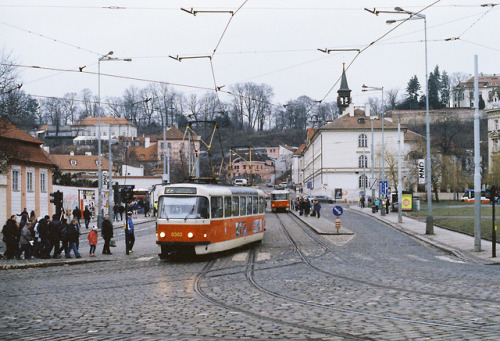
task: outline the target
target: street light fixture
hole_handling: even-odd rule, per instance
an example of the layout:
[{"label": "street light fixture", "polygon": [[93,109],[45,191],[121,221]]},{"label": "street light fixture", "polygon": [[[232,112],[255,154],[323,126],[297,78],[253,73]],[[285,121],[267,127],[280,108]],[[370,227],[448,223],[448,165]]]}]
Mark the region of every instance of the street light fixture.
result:
[{"label": "street light fixture", "polygon": [[[102,172],[102,161],[101,138],[102,140],[101,131],[101,109],[100,102],[101,98],[100,94],[101,90],[100,81],[100,63],[103,61],[125,61],[129,62],[133,60],[129,58],[124,59],[120,58],[114,58],[110,56],[115,52],[109,51],[107,54],[103,55],[98,58],[98,158],[98,195],[97,212],[98,225],[100,228],[102,221],[102,212],[101,208],[102,204],[102,189],[103,185]],[[112,166],[111,167],[112,160],[112,156],[110,152],[109,159],[109,168],[108,195],[108,211],[111,215],[113,211],[110,205],[112,204],[111,198],[112,188],[111,178]],[[109,142],[109,148],[111,151],[111,134],[108,138]]]},{"label": "street light fixture", "polygon": [[387,20],[386,23],[391,24],[397,21],[413,20],[424,19],[424,32],[425,54],[425,86],[426,108],[426,167],[425,169],[426,175],[427,207],[426,234],[434,234],[434,230],[432,212],[432,199],[431,168],[431,163],[430,132],[429,104],[428,87],[428,62],[427,39],[427,29],[426,16],[423,14],[405,10],[400,7],[394,7],[395,13],[408,14],[410,18],[399,20]]},{"label": "street light fixture", "polygon": [[[381,91],[382,95],[382,112],[381,116],[382,132],[382,176],[381,181],[385,181],[385,148],[384,143],[385,145],[384,138],[384,115],[385,117],[384,108],[384,88],[382,87],[373,87],[363,84],[362,87],[362,92],[373,91]],[[383,206],[382,200],[379,200],[379,208],[381,212],[381,215],[384,216],[385,214],[385,210]],[[379,193],[380,199],[384,199],[384,196]],[[372,153],[372,157],[373,159],[373,155]],[[373,125],[373,120],[372,123]]]}]

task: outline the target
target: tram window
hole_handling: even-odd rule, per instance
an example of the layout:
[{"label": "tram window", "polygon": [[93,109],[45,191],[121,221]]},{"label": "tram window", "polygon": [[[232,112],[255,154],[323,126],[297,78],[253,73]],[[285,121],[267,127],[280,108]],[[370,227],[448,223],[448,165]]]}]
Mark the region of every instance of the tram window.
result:
[{"label": "tram window", "polygon": [[212,197],[211,200],[211,217],[214,218],[222,218],[223,216],[223,197],[217,197],[219,196],[215,197]]},{"label": "tram window", "polygon": [[158,217],[164,219],[208,219],[209,209],[208,211],[209,205],[208,198],[204,197],[187,197],[167,196],[163,196],[159,198],[158,209]]},{"label": "tram window", "polygon": [[226,217],[230,217],[232,213],[231,206],[231,197],[224,197],[224,216]]},{"label": "tram window", "polygon": [[258,212],[258,198],[256,195],[254,198],[253,196],[253,201],[252,210],[253,214],[257,214]]},{"label": "tram window", "polygon": [[253,201],[251,196],[248,196],[247,199],[247,213],[248,215],[252,214],[252,203]]},{"label": "tram window", "polygon": [[246,209],[246,197],[242,196],[241,198],[240,196],[240,215],[242,215],[242,216],[247,214]]},{"label": "tram window", "polygon": [[232,216],[239,216],[239,197],[237,196],[233,196],[232,199]]},{"label": "tram window", "polygon": [[277,194],[275,193],[271,195],[271,200],[288,200],[288,195],[283,193],[284,194]]}]

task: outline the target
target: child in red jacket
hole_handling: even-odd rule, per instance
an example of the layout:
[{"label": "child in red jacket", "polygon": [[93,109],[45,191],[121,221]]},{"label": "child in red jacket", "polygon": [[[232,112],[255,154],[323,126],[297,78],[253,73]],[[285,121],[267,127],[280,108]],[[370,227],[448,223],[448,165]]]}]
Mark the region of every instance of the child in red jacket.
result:
[{"label": "child in red jacket", "polygon": [[96,247],[98,239],[98,235],[97,230],[98,230],[96,226],[94,226],[90,232],[89,231],[88,237],[90,248],[90,257],[95,257],[96,255],[95,256]]}]

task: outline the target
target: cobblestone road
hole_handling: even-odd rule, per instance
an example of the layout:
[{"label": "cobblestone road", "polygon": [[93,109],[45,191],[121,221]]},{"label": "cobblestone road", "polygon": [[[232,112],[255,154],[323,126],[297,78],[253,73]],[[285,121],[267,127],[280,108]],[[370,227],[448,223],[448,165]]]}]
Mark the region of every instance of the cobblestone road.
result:
[{"label": "cobblestone road", "polygon": [[289,216],[268,214],[266,235],[262,245],[212,257],[183,261],[159,261],[154,240],[154,224],[146,225],[138,232],[134,254],[126,258],[119,250],[105,262],[56,267],[8,270],[0,271],[0,339],[49,340],[70,339],[100,340],[107,339],[170,339],[174,340],[237,339],[305,339],[328,340],[359,339],[388,340],[420,339],[445,340],[498,340],[500,333],[500,267],[477,264],[459,259],[423,244],[368,217],[345,211],[342,224],[355,233],[354,237],[312,237],[308,229]]}]

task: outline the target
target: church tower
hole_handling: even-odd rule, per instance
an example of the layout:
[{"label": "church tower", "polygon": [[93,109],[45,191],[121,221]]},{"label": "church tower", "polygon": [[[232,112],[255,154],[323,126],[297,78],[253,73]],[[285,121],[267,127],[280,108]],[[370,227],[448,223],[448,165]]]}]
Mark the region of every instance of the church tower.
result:
[{"label": "church tower", "polygon": [[340,87],[338,91],[337,103],[340,113],[340,115],[342,115],[344,111],[351,103],[351,99],[350,95],[351,91],[348,86],[347,80],[345,72],[345,64],[343,64],[343,70]]}]

